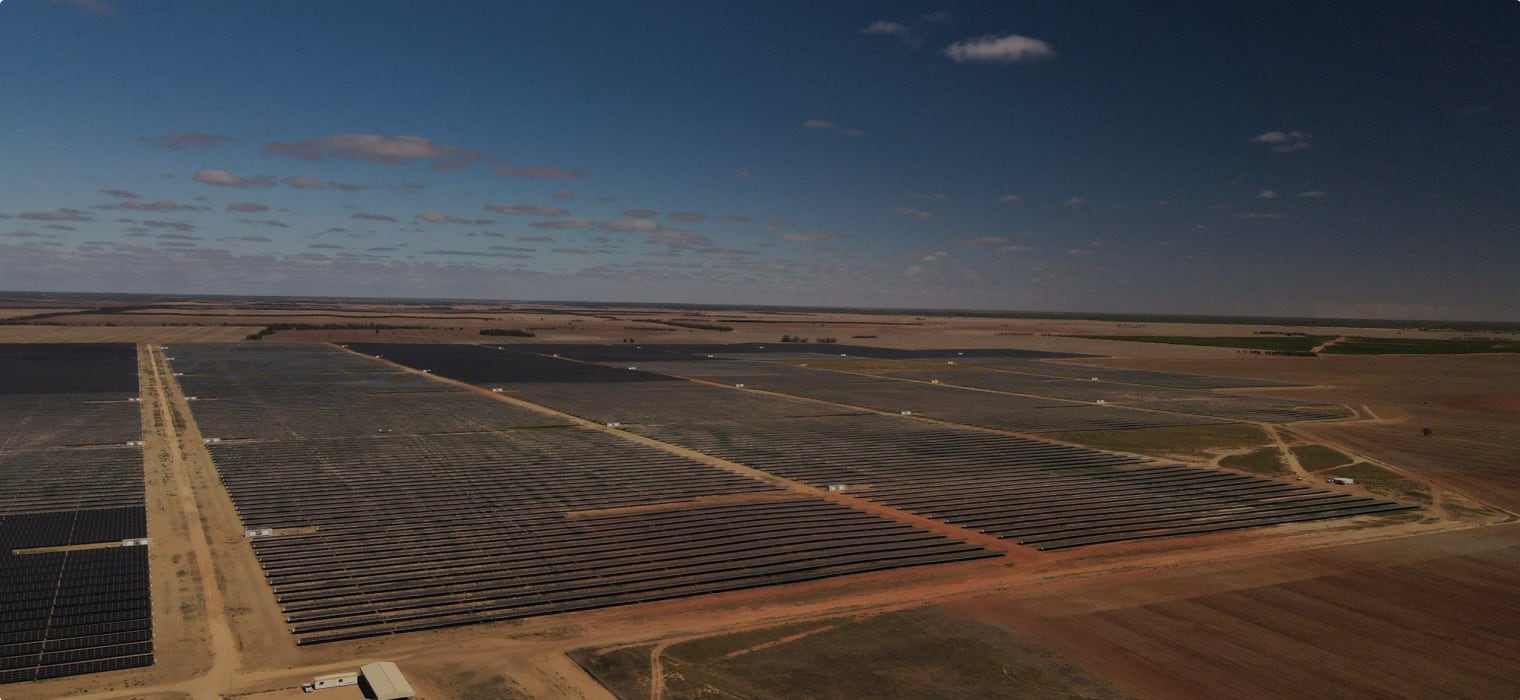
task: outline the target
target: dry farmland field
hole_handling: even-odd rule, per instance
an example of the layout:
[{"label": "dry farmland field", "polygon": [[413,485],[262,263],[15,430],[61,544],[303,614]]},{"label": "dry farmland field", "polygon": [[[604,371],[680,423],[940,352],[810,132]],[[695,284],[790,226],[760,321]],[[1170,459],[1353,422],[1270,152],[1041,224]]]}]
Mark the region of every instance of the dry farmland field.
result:
[{"label": "dry farmland field", "polygon": [[423,698],[950,697],[1501,697],[1520,686],[1520,442],[1520,354],[1279,357],[1216,344],[1133,343],[1121,336],[1229,338],[1276,334],[1443,339],[1432,329],[843,312],[539,304],[82,298],[17,300],[0,314],[0,690],[4,698],[294,698],[312,677],[394,660]]}]

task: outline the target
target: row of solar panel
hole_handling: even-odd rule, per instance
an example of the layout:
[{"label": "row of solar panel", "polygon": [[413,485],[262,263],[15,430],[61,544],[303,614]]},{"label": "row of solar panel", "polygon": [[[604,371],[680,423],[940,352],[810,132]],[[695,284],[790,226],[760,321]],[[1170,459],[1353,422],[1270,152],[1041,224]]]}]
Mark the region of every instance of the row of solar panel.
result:
[{"label": "row of solar panel", "polygon": [[149,653],[126,656],[79,661],[54,665],[0,671],[0,684],[13,683],[108,671],[151,666],[155,661],[150,646]]},{"label": "row of solar panel", "polygon": [[99,543],[146,537],[146,509],[140,506],[131,507],[60,512],[14,514],[0,516],[0,551],[40,547],[52,547]]}]

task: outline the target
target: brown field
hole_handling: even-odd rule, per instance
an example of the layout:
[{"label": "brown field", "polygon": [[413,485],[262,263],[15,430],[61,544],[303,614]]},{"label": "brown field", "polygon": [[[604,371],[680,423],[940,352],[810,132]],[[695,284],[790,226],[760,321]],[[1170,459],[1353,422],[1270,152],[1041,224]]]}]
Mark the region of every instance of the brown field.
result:
[{"label": "brown field", "polygon": [[[1520,682],[1520,526],[1512,513],[1520,509],[1520,356],[1268,358],[1227,349],[1065,338],[1056,334],[1245,335],[1260,327],[975,318],[634,309],[462,306],[445,315],[399,304],[326,304],[303,309],[235,307],[219,302],[174,304],[133,313],[64,315],[71,325],[0,325],[0,342],[239,342],[269,322],[428,325],[428,329],[285,331],[270,340],[429,342],[776,342],[783,333],[889,347],[1011,347],[1118,355],[1067,362],[1297,381],[1309,387],[1243,392],[1343,403],[1358,417],[1265,430],[1255,423],[1058,435],[1058,439],[1206,464],[1278,447],[1290,480],[1307,472],[1287,446],[1321,445],[1347,455],[1356,474],[1387,477],[1349,489],[1420,489],[1430,506],[1418,512],[1046,552],[1006,544],[1007,557],[310,647],[295,647],[202,442],[191,411],[157,351],[144,346],[143,402],[158,665],[151,668],[0,687],[4,698],[299,698],[299,683],[381,658],[399,663],[423,698],[615,698],[574,659],[593,667],[603,657],[617,697],[1147,697],[1508,697]],[[735,326],[732,332],[655,327],[647,318],[693,320]],[[482,337],[479,328],[536,328],[534,339]],[[318,697],[359,697],[355,692],[326,691]]]},{"label": "brown field", "polygon": [[0,343],[147,343],[164,344],[194,342],[234,342],[243,340],[248,334],[258,331],[258,327],[228,326],[208,326],[202,327],[182,326],[174,327],[152,326],[114,326],[0,325]]}]

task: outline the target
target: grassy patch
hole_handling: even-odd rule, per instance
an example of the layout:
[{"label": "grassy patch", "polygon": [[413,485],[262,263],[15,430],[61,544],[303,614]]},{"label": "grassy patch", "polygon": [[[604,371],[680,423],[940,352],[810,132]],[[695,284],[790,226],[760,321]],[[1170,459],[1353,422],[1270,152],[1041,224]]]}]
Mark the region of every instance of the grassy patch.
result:
[{"label": "grassy patch", "polygon": [[[745,634],[745,646],[718,639],[671,645],[664,659],[667,698],[757,697],[859,698],[903,697],[924,698],[1118,698],[1123,696],[1102,681],[1060,660],[1047,650],[1031,646],[1004,628],[952,616],[936,608],[923,608],[840,622],[830,629],[733,656],[727,654],[795,634],[796,626],[771,630],[766,634]],[[818,622],[807,627],[814,629],[826,623]]]},{"label": "grassy patch", "polygon": [[460,671],[450,675],[444,684],[448,687],[449,697],[459,700],[529,700],[531,696],[527,695],[513,680],[501,675],[486,675],[471,671]]},{"label": "grassy patch", "polygon": [[1275,447],[1266,447],[1243,454],[1224,457],[1220,461],[1220,465],[1227,468],[1251,472],[1271,476],[1278,476],[1290,473],[1281,456],[1280,450]]},{"label": "grassy patch", "polygon": [[1324,472],[1327,476],[1351,477],[1359,485],[1380,496],[1428,505],[1433,502],[1430,492],[1421,482],[1406,477],[1385,468],[1364,462],[1360,462],[1346,466],[1332,469]]},{"label": "grassy patch", "polygon": [[1324,336],[1255,336],[1233,337],[1189,336],[1092,335],[1079,335],[1078,338],[1199,346],[1239,348],[1277,352],[1308,352],[1329,338]]},{"label": "grassy patch", "polygon": [[1095,448],[1139,453],[1148,455],[1203,459],[1209,458],[1212,451],[1241,449],[1272,444],[1271,439],[1257,426],[1245,424],[1220,424],[1197,426],[1175,426],[1124,430],[1061,432],[1047,434],[1050,438]]},{"label": "grassy patch", "polygon": [[626,648],[599,654],[594,649],[584,648],[571,651],[569,657],[618,698],[625,700],[644,699],[650,697],[650,658],[653,644]]},{"label": "grassy patch", "polygon": [[1463,354],[1486,353],[1520,353],[1520,341],[1493,339],[1434,339],[1354,337],[1328,347],[1323,351],[1327,354]]},{"label": "grassy patch", "polygon": [[1308,471],[1318,471],[1351,464],[1354,460],[1350,457],[1334,449],[1315,444],[1296,446],[1291,448],[1301,465]]}]

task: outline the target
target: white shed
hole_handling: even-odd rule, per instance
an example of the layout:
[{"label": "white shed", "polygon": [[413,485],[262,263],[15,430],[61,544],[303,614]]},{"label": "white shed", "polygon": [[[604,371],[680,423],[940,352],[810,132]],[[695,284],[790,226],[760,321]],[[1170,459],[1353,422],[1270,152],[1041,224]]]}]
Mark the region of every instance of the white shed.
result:
[{"label": "white shed", "polygon": [[406,700],[414,696],[415,692],[406,680],[394,663],[381,661],[361,666],[360,674],[364,682],[369,688],[375,700]]}]

